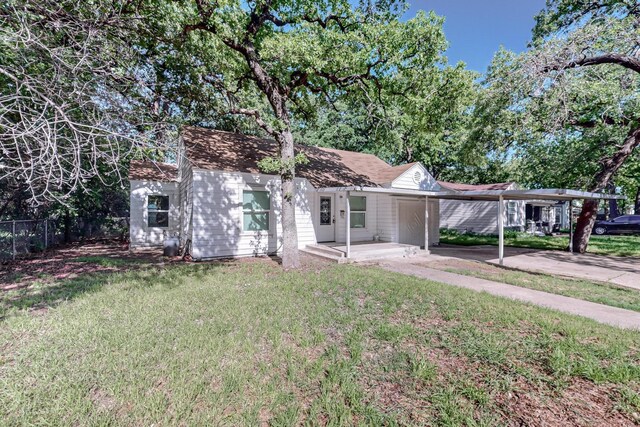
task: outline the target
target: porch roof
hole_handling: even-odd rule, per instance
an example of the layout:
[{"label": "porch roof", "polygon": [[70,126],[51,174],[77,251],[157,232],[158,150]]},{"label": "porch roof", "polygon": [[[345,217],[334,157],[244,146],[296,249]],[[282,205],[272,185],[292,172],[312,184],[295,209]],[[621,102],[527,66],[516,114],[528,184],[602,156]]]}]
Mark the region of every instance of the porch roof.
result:
[{"label": "porch roof", "polygon": [[497,201],[501,198],[504,200],[553,200],[558,201],[580,199],[624,199],[625,196],[568,189],[545,189],[523,190],[480,190],[458,191],[430,191],[380,187],[348,186],[350,187],[332,187],[319,189],[319,191],[332,193],[350,191],[373,193],[379,193],[402,196],[425,196],[436,199],[465,200]]}]

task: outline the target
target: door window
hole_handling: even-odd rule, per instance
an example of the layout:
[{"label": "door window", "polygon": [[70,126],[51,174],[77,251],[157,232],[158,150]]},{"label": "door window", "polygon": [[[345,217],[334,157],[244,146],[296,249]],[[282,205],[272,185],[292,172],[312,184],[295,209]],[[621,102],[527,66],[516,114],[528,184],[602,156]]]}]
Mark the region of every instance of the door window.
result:
[{"label": "door window", "polygon": [[331,215],[332,216],[331,197],[320,197],[320,225],[331,225],[332,221]]}]

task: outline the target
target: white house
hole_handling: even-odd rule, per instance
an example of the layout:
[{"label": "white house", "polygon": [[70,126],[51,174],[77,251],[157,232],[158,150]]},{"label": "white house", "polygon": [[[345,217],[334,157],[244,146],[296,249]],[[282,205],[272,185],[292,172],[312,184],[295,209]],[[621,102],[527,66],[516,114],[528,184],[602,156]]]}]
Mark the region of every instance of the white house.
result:
[{"label": "white house", "polygon": [[[473,186],[436,181],[419,162],[392,167],[374,155],[325,148],[296,145],[295,150],[305,154],[309,162],[298,167],[296,181],[296,219],[299,248],[327,251],[343,245],[346,258],[350,257],[353,243],[378,241],[403,250],[418,250],[439,243],[439,227],[503,235],[504,226],[522,229],[526,226],[527,205],[538,199],[548,204],[582,198],[610,198],[615,196],[560,189],[518,190],[513,183]],[[131,162],[130,244],[132,248],[162,245],[166,236],[179,236],[181,244],[196,259],[274,254],[281,252],[280,187],[279,176],[261,173],[257,163],[263,158],[277,155],[277,144],[273,141],[239,134],[186,126],[181,135],[176,165],[137,161]]]},{"label": "white house", "polygon": [[[182,132],[177,166],[152,162],[132,161],[129,178],[131,183],[130,226],[130,243],[132,248],[161,245],[165,236],[179,235],[182,245],[187,246],[194,259],[198,259],[278,253],[281,249],[280,192],[279,176],[263,174],[258,167],[258,161],[267,156],[277,155],[276,142],[245,135],[186,126]],[[296,218],[299,248],[303,248],[320,243],[345,243],[349,234],[349,242],[382,241],[424,247],[426,233],[431,245],[439,241],[439,200],[429,200],[429,209],[426,213],[424,195],[404,194],[403,190],[439,191],[440,186],[419,162],[393,167],[373,155],[318,147],[296,146],[296,150],[305,153],[310,162],[297,169]],[[378,193],[339,190],[348,187],[362,187],[392,190]],[[428,216],[428,229],[425,233],[425,220]]]}]

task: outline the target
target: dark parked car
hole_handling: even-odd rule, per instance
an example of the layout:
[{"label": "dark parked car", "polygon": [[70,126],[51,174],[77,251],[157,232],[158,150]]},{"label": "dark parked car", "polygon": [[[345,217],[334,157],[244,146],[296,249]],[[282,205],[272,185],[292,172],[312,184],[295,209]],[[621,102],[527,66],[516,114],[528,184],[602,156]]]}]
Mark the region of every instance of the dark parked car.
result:
[{"label": "dark parked car", "polygon": [[594,229],[595,234],[601,235],[606,234],[633,234],[635,233],[640,234],[640,215],[623,215],[607,221],[601,221],[599,220],[595,222]]}]

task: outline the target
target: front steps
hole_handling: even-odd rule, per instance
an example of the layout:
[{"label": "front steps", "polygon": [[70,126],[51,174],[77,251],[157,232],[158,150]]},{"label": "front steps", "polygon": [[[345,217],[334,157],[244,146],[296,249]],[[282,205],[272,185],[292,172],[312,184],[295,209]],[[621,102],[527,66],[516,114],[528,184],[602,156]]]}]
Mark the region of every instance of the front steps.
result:
[{"label": "front steps", "polygon": [[380,259],[405,257],[406,258],[415,256],[424,252],[420,247],[412,245],[384,242],[386,243],[364,244],[353,244],[351,247],[351,256],[348,260],[346,257],[346,247],[342,245],[336,247],[332,247],[318,244],[314,245],[307,245],[305,249],[301,249],[302,252],[310,255],[327,259],[340,263],[364,261]]},{"label": "front steps", "polygon": [[315,244],[317,245],[307,245],[304,249],[300,249],[301,252],[317,257],[334,261],[338,263],[345,263],[348,261],[345,256],[344,252],[334,249],[328,246],[321,245]]}]

